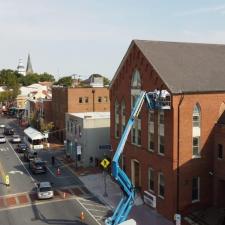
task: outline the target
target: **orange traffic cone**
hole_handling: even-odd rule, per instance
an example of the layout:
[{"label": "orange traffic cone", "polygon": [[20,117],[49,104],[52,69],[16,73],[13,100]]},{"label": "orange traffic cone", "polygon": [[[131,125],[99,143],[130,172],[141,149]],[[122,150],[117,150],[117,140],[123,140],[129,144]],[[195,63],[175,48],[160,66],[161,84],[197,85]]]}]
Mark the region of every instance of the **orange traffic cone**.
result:
[{"label": "orange traffic cone", "polygon": [[57,176],[61,175],[61,173],[60,168],[57,168]]},{"label": "orange traffic cone", "polygon": [[85,218],[84,217],[84,213],[85,212],[81,211],[80,216],[80,220],[84,220]]}]

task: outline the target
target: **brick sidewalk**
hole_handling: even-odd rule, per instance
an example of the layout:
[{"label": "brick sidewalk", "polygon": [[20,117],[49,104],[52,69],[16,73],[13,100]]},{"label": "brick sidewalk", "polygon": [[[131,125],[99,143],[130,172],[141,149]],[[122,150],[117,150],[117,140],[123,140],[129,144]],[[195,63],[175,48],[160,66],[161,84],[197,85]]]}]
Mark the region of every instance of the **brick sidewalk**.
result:
[{"label": "brick sidewalk", "polygon": [[[25,192],[23,193],[13,194],[5,196],[0,196],[0,210],[5,209],[27,205],[40,202],[44,201],[42,200],[38,200],[36,192]],[[84,187],[78,187],[72,186],[70,187],[65,187],[54,190],[54,196],[52,200],[67,199],[77,196],[75,197],[80,197],[90,195],[92,194]]]}]

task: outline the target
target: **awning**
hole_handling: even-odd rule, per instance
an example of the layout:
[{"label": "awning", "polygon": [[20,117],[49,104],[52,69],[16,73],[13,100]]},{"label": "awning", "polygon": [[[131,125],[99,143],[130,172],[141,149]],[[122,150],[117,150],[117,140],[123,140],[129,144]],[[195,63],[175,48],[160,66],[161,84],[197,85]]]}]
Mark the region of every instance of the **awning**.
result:
[{"label": "awning", "polygon": [[30,139],[34,140],[38,140],[43,139],[45,138],[43,134],[35,129],[31,127],[30,127],[26,129],[25,128],[24,132]]}]

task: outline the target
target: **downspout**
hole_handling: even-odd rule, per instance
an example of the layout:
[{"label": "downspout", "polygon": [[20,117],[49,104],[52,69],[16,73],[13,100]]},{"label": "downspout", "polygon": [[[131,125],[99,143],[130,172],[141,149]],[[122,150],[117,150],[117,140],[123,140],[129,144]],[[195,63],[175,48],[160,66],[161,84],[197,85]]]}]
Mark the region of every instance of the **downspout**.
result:
[{"label": "downspout", "polygon": [[180,146],[179,142],[180,136],[180,107],[183,100],[184,96],[181,90],[181,95],[180,100],[178,106],[178,115],[177,132],[177,202],[176,206],[177,206],[176,212],[179,214],[179,207],[180,191],[179,185],[180,181],[180,170],[179,166],[180,154]]},{"label": "downspout", "polygon": [[93,112],[95,112],[95,90],[93,88],[92,92],[93,96]]}]

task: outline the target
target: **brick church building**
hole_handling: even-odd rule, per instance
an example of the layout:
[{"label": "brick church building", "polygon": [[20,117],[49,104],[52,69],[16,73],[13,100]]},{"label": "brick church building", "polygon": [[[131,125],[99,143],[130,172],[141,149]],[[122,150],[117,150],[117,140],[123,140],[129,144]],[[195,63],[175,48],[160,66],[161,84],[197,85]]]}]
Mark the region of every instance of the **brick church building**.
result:
[{"label": "brick church building", "polygon": [[184,215],[196,209],[210,206],[225,207],[225,167],[223,151],[225,144],[225,120],[223,114],[225,107],[225,45],[189,43],[183,43],[133,40],[130,45],[110,85],[111,137],[112,146],[115,151],[125,126],[130,116],[131,108],[135,98],[141,90],[152,91],[156,89],[169,91],[171,98],[171,110],[148,111],[145,102],[128,138],[121,159],[121,165],[126,171],[135,186],[139,189],[142,194],[149,194],[155,202],[156,211],[173,221],[174,213],[180,213]]}]

